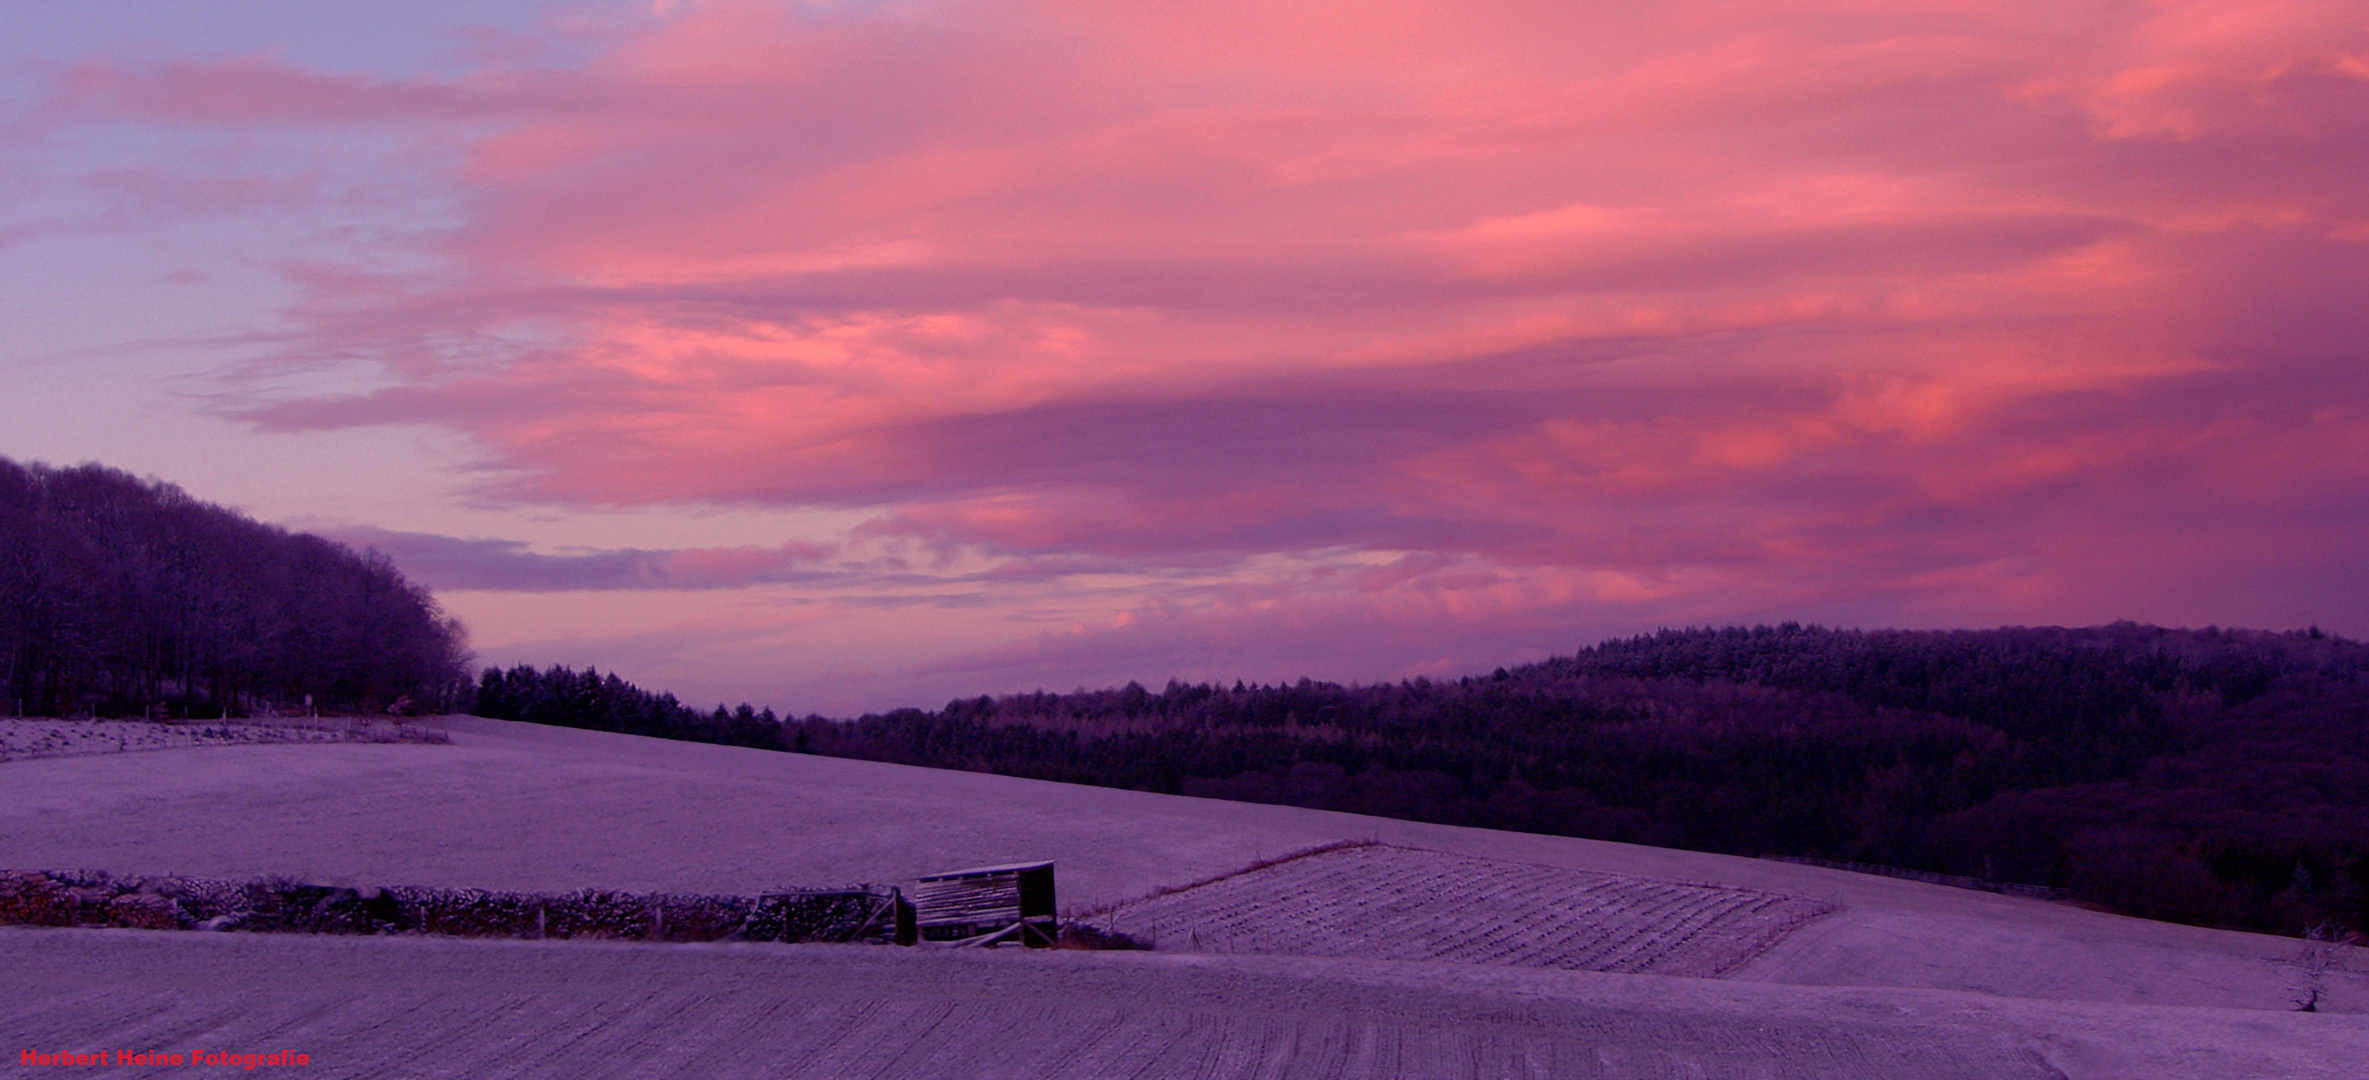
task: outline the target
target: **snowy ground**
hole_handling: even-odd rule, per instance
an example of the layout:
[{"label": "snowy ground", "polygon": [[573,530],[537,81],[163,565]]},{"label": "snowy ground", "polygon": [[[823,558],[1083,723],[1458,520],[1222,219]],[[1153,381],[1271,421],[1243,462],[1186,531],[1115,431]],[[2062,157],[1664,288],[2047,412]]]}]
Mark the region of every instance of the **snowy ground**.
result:
[{"label": "snowy ground", "polygon": [[[350,1077],[1144,1077],[1574,1078],[1753,1077],[1809,1080],[2358,1078],[2369,1035],[2356,1018],[2211,1009],[2051,1004],[1954,992],[1773,987],[1739,982],[1458,965],[1152,954],[927,951],[855,946],[663,946],[16,929],[0,931],[0,960],[13,973],[0,1024],[22,1048],[48,1053],[119,1049],[259,1053],[297,1049],[312,1058],[302,1075]],[[193,1069],[73,1069],[75,1075],[183,1076]]]},{"label": "snowy ground", "polygon": [[[0,931],[0,1031],[50,1051],[212,1038],[230,1049],[296,1048],[332,1064],[314,1075],[1107,1075],[1142,1067],[1141,1076],[1349,1075],[2358,1077],[2369,1046],[2369,975],[2353,969],[2324,977],[2321,1014],[2287,1012],[2300,984],[2297,942],[2118,918],[2057,904],[1787,864],[455,718],[451,744],[254,745],[16,760],[0,764],[0,866],[237,878],[272,872],[326,883],[751,892],[774,886],[904,881],[928,871],[1040,857],[1058,860],[1063,907],[1082,911],[1207,878],[1211,921],[1264,890],[1335,888],[1386,896],[1396,940],[1489,910],[1460,885],[1457,867],[1490,867],[1530,914],[1509,918],[1497,941],[1519,945],[1531,921],[1554,919],[1555,871],[1760,894],[1839,909],[1797,925],[1719,980],[1395,959],[1337,924],[1320,956],[1032,953],[979,957],[936,951],[328,939],[124,931]],[[1423,866],[1291,863],[1226,879],[1253,861],[1339,840],[1371,840],[1442,854]],[[1259,952],[1283,951],[1289,938],[1270,926]]]},{"label": "snowy ground", "polygon": [[1838,909],[1833,904],[1753,890],[1687,884],[1376,844],[1321,851],[1196,886],[1113,906],[1091,918],[1092,923],[1170,948],[1195,952],[1420,960],[1707,977],[1727,973],[1762,954],[1793,931]]}]

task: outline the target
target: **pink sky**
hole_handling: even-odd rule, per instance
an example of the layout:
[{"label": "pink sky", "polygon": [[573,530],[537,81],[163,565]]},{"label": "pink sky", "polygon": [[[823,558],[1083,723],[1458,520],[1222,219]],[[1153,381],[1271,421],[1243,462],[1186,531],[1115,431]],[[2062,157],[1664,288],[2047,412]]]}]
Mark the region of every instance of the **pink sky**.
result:
[{"label": "pink sky", "polygon": [[26,391],[0,454],[133,467],[279,521],[381,546],[467,620],[486,660],[589,663],[689,695],[830,712],[1139,678],[1374,679],[1480,670],[1658,626],[1776,620],[1928,627],[2138,621],[2369,630],[2369,23],[2353,2],[1685,3],[685,3],[527,7],[497,27],[421,7],[431,43],[394,59],[341,54],[334,29],[282,39],[266,19],[219,43],[59,40],[1,62],[0,282],[23,281],[5,362]]}]

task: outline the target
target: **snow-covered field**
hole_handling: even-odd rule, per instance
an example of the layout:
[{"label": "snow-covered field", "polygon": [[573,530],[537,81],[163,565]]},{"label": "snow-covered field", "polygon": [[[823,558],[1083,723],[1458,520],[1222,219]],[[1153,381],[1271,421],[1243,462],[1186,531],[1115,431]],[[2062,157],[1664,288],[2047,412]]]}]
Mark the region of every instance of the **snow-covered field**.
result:
[{"label": "snow-covered field", "polygon": [[[336,884],[749,893],[776,886],[905,881],[929,871],[1032,858],[1057,859],[1063,908],[1159,923],[1159,954],[949,951],[807,946],[666,946],[0,929],[0,1052],[141,1048],[305,1051],[319,1076],[1305,1076],[2359,1077],[2369,1050],[2369,972],[2323,975],[2321,1013],[2295,1013],[2298,942],[2125,919],[2064,905],[1788,864],[454,718],[451,743],[244,745],[0,762],[0,866],[225,877],[277,874]],[[1620,968],[1659,943],[1675,961],[1625,967],[1727,975],[1717,978],[1563,970],[1538,964]],[[1340,840],[1383,842],[1249,870],[1251,863]],[[1584,953],[1586,942],[1625,933],[1632,951]]]},{"label": "snow-covered field", "polygon": [[1422,960],[1706,977],[1725,973],[1758,956],[1800,926],[1836,910],[1837,905],[1754,890],[1694,885],[1377,844],[1320,851],[1203,884],[1114,906],[1091,922],[1171,948],[1200,952]]},{"label": "snow-covered field", "polygon": [[[1535,978],[1518,986],[1466,985],[1388,966],[1244,964],[1155,955],[919,953],[875,947],[670,947],[212,935],[175,940],[133,932],[0,932],[0,948],[33,970],[32,1004],[7,1010],[4,1021],[21,1042],[41,1047],[301,1049],[338,1074],[393,1077],[602,1076],[1190,1077],[1753,1076],[1882,1080],[2048,1078],[2042,1052],[2005,1035],[1877,1007],[1767,1011],[1677,981],[1643,988]],[[109,977],[60,973],[102,957]]]}]

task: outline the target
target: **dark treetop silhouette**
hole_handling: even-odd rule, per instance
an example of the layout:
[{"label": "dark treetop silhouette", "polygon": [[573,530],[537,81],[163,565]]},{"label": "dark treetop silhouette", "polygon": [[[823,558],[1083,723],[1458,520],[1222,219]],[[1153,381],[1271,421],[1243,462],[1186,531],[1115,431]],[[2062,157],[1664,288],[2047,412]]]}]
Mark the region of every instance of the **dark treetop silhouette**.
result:
[{"label": "dark treetop silhouette", "polygon": [[443,614],[425,588],[408,583],[385,556],[259,523],[165,485],[93,464],[64,469],[0,460],[0,695],[0,709],[43,715],[168,715],[213,717],[301,707],[308,697],[321,710],[378,710],[408,699],[425,711],[464,703],[468,684],[461,627]]}]

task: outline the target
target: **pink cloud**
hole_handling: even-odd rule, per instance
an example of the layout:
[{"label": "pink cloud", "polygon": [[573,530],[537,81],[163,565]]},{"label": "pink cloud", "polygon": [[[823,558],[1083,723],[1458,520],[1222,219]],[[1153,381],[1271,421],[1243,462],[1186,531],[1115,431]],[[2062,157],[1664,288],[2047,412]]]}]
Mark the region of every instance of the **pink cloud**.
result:
[{"label": "pink cloud", "polygon": [[[366,392],[272,396],[234,411],[266,431],[435,422],[465,433],[505,477],[487,497],[557,505],[736,504],[857,510],[872,519],[850,539],[1047,568],[1074,559],[1146,576],[1283,559],[1372,582],[1332,623],[1583,625],[1826,610],[1877,621],[2187,617],[2182,588],[2261,619],[2369,629],[2369,607],[2334,590],[2368,513],[2360,289],[2369,252],[2369,28],[2345,2],[1697,2],[1646,7],[1402,1],[1372,5],[963,3],[826,10],[753,2],[696,4],[619,38],[580,71],[488,70],[451,82],[374,83],[245,61],[76,69],[58,81],[57,109],[148,124],[398,124],[462,142],[453,227],[422,233],[439,267],[400,275],[313,266],[277,366],[347,357],[376,381]],[[1249,626],[1204,595],[1174,625]],[[1563,591],[1463,602],[1526,576]],[[2243,597],[2166,580],[2257,580]],[[1449,566],[1419,582],[1371,566]],[[2246,555],[2254,529],[2279,537],[2280,551]]]},{"label": "pink cloud", "polygon": [[664,550],[631,549],[565,553],[537,553],[520,542],[478,538],[466,539],[365,527],[348,527],[325,532],[335,540],[384,552],[411,578],[433,588],[513,592],[735,589],[757,584],[811,580],[831,575],[826,562],[831,553],[814,545]]}]

